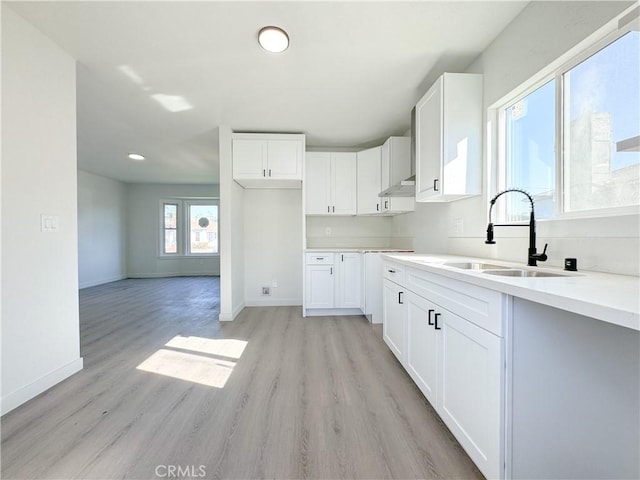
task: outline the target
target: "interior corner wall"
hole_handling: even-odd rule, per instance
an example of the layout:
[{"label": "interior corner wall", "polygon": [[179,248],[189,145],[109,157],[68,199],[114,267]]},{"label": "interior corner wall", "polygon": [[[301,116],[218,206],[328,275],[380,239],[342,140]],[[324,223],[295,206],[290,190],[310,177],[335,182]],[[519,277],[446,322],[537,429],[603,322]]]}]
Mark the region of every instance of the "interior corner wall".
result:
[{"label": "interior corner wall", "polygon": [[244,252],[244,189],[232,179],[232,130],[226,126],[219,126],[220,195],[220,289],[221,295],[219,321],[232,321],[245,306],[244,295],[244,267],[245,263]]},{"label": "interior corner wall", "polygon": [[[83,368],[79,345],[79,329],[77,233],[76,96],[75,61],[3,2],[2,7],[2,176],[1,180],[2,228],[2,273],[1,378],[2,414],[8,412]],[[56,231],[42,231],[42,215],[50,216],[57,227]]]},{"label": "interior corner wall", "polygon": [[[302,189],[246,189],[244,193],[244,243],[245,251],[244,292],[245,302],[247,306],[292,305],[302,305],[302,276],[303,240]],[[270,287],[269,295],[262,295],[262,287]]]},{"label": "interior corner wall", "polygon": [[162,199],[171,198],[186,198],[219,197],[219,185],[141,184],[127,184],[127,276],[131,278],[145,278],[192,275],[220,275],[220,263],[219,256],[209,257],[190,257],[168,258],[159,256],[160,224],[160,207]]},{"label": "interior corner wall", "polygon": [[126,266],[126,250],[127,194],[126,185],[122,182],[90,173],[78,170],[78,273],[79,287],[84,288],[123,279],[127,277]]}]

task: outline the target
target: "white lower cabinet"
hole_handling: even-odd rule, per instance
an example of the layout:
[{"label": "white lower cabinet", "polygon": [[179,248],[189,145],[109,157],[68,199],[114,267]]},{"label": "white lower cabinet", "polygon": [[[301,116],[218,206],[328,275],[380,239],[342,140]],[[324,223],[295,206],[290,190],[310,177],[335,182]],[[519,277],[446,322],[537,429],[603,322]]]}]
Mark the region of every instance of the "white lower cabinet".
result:
[{"label": "white lower cabinet", "polygon": [[[338,313],[349,314],[362,313],[362,288],[363,276],[362,253],[356,252],[307,252],[305,266],[305,314],[322,314],[326,315]],[[309,310],[326,310],[326,312],[309,312]]]},{"label": "white lower cabinet", "polygon": [[[502,334],[502,315],[505,297],[495,292],[470,285],[438,275],[389,263],[385,264],[383,330],[384,341],[400,360],[411,377],[473,461],[487,478],[504,478],[504,431],[503,408],[504,350]],[[387,271],[397,271],[404,268],[403,276],[397,283],[388,279]]]},{"label": "white lower cabinet", "polygon": [[399,285],[389,280],[385,279],[383,282],[383,339],[387,345],[398,359],[403,366],[406,362],[406,351],[405,347],[406,331],[406,322],[407,310],[403,297],[405,293],[405,289]]},{"label": "white lower cabinet", "polygon": [[408,292],[407,297],[407,369],[408,373],[425,396],[434,406],[437,401],[436,394],[437,390],[439,339],[434,324],[435,305],[412,292]]},{"label": "white lower cabinet", "polygon": [[333,265],[306,265],[306,308],[333,308],[334,304],[334,278]]},{"label": "white lower cabinet", "polygon": [[501,338],[444,309],[436,309],[440,313],[441,331],[439,331],[441,352],[439,356],[438,375],[437,412],[472,459],[487,478],[503,478],[501,457],[502,399],[501,379],[503,370]]}]

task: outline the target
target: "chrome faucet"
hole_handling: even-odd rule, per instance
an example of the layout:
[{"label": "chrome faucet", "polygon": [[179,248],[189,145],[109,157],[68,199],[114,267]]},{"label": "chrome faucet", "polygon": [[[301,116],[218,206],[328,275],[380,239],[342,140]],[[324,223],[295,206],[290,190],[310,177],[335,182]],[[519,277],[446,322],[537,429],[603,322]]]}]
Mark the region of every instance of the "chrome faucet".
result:
[{"label": "chrome faucet", "polygon": [[490,201],[489,220],[487,231],[487,237],[485,243],[488,244],[495,244],[493,227],[500,226],[524,226],[521,224],[493,224],[491,221],[491,217],[492,209],[497,199],[502,195],[509,192],[518,192],[523,194],[529,199],[531,206],[529,230],[528,266],[537,266],[537,261],[543,262],[547,260],[546,252],[548,244],[546,244],[542,253],[538,255],[536,248],[536,235],[535,226],[534,203],[533,199],[526,191],[519,189],[507,189],[495,195]]}]

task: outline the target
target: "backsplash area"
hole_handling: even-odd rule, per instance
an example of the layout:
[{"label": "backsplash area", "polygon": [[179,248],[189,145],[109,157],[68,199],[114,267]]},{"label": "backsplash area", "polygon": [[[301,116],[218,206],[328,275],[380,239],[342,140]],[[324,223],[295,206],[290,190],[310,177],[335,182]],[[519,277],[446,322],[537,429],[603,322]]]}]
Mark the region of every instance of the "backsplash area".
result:
[{"label": "backsplash area", "polygon": [[307,248],[407,248],[403,246],[393,245],[391,233],[392,229],[391,217],[341,216],[326,216],[307,216],[306,223]]}]

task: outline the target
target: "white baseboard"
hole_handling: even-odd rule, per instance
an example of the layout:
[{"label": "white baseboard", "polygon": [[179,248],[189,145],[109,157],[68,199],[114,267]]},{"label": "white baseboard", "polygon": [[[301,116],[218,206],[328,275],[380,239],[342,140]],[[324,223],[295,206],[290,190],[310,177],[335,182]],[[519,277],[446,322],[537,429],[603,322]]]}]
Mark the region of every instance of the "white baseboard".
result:
[{"label": "white baseboard", "polygon": [[220,272],[198,272],[194,273],[186,272],[182,272],[180,273],[141,273],[131,274],[127,275],[127,278],[137,279],[148,278],[160,278],[175,277],[198,276],[220,276]]},{"label": "white baseboard", "polygon": [[1,398],[0,415],[3,415],[9,412],[57,384],[65,379],[83,369],[83,358],[81,357],[68,364],[61,367],[31,383]]},{"label": "white baseboard", "polygon": [[245,303],[242,303],[237,306],[234,309],[231,313],[222,313],[222,311],[219,315],[219,321],[225,322],[228,321],[233,321],[245,307]]},{"label": "white baseboard", "polygon": [[261,297],[246,300],[246,306],[301,306],[302,304],[301,300],[294,298],[279,298]]},{"label": "white baseboard", "polygon": [[362,316],[363,314],[362,310],[355,308],[351,309],[306,309],[305,316],[309,317],[314,316]]},{"label": "white baseboard", "polygon": [[116,281],[122,280],[127,278],[127,275],[118,275],[113,277],[109,277],[104,279],[94,281],[79,283],[79,289],[82,289],[109,283]]}]

